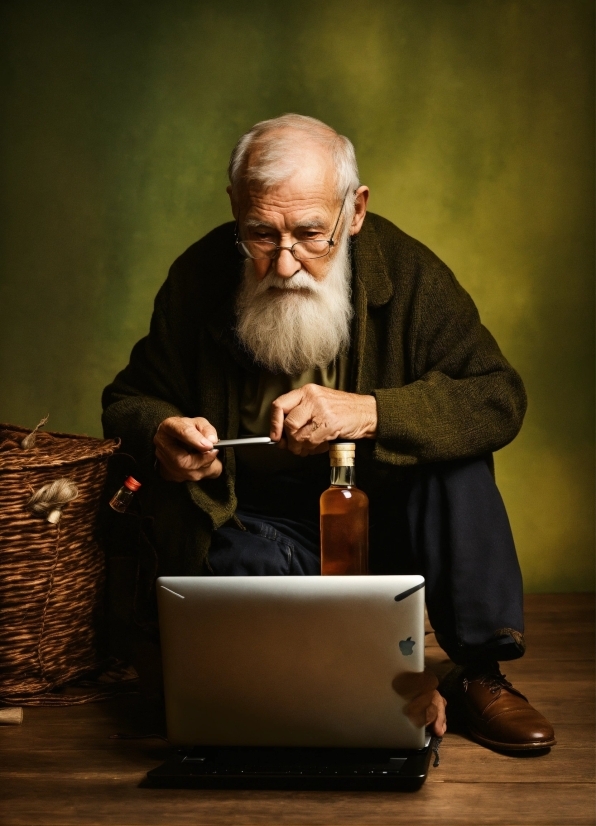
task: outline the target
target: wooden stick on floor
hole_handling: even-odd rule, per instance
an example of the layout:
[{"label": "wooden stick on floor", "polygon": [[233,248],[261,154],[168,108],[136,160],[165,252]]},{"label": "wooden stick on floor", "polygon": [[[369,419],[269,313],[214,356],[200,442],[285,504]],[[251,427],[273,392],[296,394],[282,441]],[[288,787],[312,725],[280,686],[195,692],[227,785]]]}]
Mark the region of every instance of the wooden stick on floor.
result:
[{"label": "wooden stick on floor", "polygon": [[23,721],[23,709],[20,707],[9,707],[7,708],[0,708],[0,725],[20,725]]}]

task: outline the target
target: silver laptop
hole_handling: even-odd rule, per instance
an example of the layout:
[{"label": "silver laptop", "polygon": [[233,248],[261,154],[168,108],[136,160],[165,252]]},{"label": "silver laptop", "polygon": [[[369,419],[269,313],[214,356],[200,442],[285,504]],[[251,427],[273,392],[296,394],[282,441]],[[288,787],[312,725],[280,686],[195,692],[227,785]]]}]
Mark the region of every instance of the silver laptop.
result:
[{"label": "silver laptop", "polygon": [[393,682],[403,672],[421,672],[424,668],[424,579],[419,576],[382,576],[274,577],[161,577],[157,582],[168,738],[172,744],[181,746],[328,747],[423,749],[426,730],[413,724],[402,711],[408,702],[394,691]]}]

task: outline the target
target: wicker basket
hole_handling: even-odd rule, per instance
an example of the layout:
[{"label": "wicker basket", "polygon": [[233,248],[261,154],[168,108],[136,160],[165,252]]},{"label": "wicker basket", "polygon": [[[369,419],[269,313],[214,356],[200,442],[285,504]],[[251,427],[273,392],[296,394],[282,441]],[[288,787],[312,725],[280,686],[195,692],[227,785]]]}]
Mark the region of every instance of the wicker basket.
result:
[{"label": "wicker basket", "polygon": [[[98,621],[102,611],[104,572],[104,557],[96,538],[97,516],[109,458],[118,447],[118,442],[57,433],[38,433],[35,448],[22,450],[19,442],[30,430],[0,423],[0,626],[0,701],[10,704],[31,705],[63,705],[80,702],[87,698],[52,695],[51,691],[98,667],[100,663],[97,647]],[[78,486],[79,496],[67,505],[59,522],[55,526],[26,508],[30,496],[42,486],[61,477],[69,478]]]}]

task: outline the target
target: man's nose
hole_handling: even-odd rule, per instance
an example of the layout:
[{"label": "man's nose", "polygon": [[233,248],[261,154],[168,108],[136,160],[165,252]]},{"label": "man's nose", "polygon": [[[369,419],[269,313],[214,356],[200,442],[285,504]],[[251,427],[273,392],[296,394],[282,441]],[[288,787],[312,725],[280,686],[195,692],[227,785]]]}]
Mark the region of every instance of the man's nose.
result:
[{"label": "man's nose", "polygon": [[291,252],[287,249],[281,249],[277,257],[273,262],[273,270],[276,275],[283,278],[290,278],[300,271],[301,265],[299,261],[295,259]]}]

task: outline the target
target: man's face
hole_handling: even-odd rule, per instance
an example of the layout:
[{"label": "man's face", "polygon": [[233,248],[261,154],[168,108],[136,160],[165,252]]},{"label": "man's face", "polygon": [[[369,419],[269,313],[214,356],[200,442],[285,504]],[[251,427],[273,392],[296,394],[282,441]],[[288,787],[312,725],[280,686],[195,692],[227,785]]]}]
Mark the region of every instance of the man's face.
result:
[{"label": "man's face", "polygon": [[[341,200],[338,200],[333,171],[330,161],[316,148],[310,147],[304,154],[304,162],[300,164],[299,171],[286,181],[269,188],[250,188],[239,207],[239,222],[241,235],[246,240],[265,240],[284,247],[289,247],[296,242],[311,239],[330,239],[341,209]],[[322,258],[297,261],[289,250],[281,250],[274,260],[254,259],[254,272],[259,282],[269,273],[285,279],[290,279],[300,271],[305,272],[318,281],[324,278],[332,262],[336,249],[332,248],[330,253]],[[337,240],[345,230],[345,219],[343,213],[335,234]]]},{"label": "man's face", "polygon": [[353,221],[348,217],[337,192],[334,167],[329,155],[316,145],[307,144],[292,149],[295,172],[282,183],[267,187],[249,187],[239,202],[231,201],[242,240],[267,241],[282,247],[291,247],[294,243],[311,239],[330,240],[332,235],[336,243],[327,256],[298,261],[287,248],[279,251],[274,259],[246,259],[244,267],[244,277],[236,299],[237,322],[236,333],[246,349],[257,362],[274,372],[297,375],[310,368],[329,365],[337,355],[348,347],[352,314],[350,295],[351,276],[348,237],[359,231],[366,211],[367,188],[362,186],[358,192]]}]

